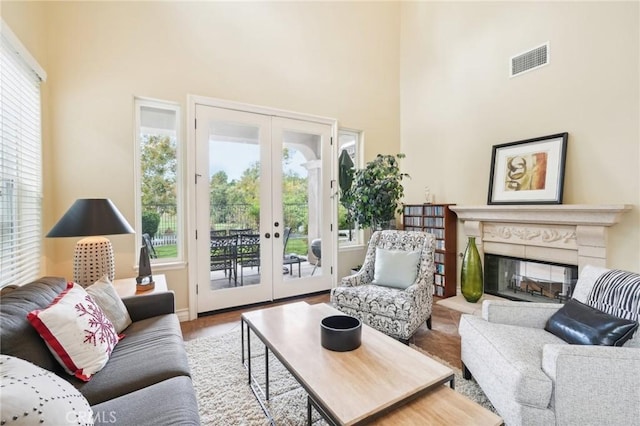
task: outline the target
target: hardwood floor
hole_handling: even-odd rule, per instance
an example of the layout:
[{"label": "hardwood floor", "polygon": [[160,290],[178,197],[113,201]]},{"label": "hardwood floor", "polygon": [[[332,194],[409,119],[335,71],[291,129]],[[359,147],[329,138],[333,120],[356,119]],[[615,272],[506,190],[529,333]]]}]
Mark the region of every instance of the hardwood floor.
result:
[{"label": "hardwood floor", "polygon": [[[434,302],[432,316],[432,331],[423,324],[412,338],[411,342],[422,349],[446,361],[457,368],[461,368],[460,355],[460,337],[457,330],[461,313],[441,306]],[[329,293],[316,295],[264,305],[236,309],[201,317],[195,320],[181,323],[182,332],[185,340],[190,340],[202,337],[221,335],[233,330],[240,331],[240,317],[242,313],[250,310],[261,309],[268,306],[272,306],[299,301],[305,301],[310,304],[329,302]]]}]

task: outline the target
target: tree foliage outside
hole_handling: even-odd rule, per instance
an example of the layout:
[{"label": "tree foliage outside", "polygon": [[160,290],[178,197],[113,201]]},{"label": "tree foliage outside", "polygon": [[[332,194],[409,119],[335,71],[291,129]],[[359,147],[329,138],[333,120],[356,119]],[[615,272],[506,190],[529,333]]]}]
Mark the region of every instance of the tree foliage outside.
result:
[{"label": "tree foliage outside", "polygon": [[[241,206],[248,215],[250,223],[234,223],[238,226],[246,226],[254,224],[259,228],[260,212],[260,162],[254,162],[245,169],[239,179],[230,180],[225,171],[218,171],[210,177],[210,193],[212,221],[212,226],[221,227],[239,219],[230,217],[234,207]],[[308,178],[299,176],[295,171],[289,170],[283,175],[282,203],[288,207],[284,211],[284,226],[297,230],[301,229],[306,232],[308,224]],[[288,164],[291,160],[291,151],[286,148],[283,152],[283,163]]]},{"label": "tree foliage outside", "polygon": [[176,146],[176,140],[164,135],[143,135],[141,145],[141,174],[142,178],[141,187],[143,212],[150,209],[161,215],[165,213],[176,214],[177,207],[176,198],[176,173],[177,169]]},{"label": "tree foliage outside", "polygon": [[158,230],[159,225],[160,221],[160,214],[154,211],[143,211],[141,219],[142,223],[142,233],[147,234],[152,238],[154,237]]}]

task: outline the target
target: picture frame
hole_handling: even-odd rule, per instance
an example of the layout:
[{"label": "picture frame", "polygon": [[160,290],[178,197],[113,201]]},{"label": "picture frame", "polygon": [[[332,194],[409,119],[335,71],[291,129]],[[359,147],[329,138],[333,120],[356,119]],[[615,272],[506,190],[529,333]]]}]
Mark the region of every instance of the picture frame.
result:
[{"label": "picture frame", "polygon": [[568,133],[564,132],[535,138],[496,145],[492,148],[491,166],[488,196],[488,204],[562,204],[565,166],[568,137]]}]

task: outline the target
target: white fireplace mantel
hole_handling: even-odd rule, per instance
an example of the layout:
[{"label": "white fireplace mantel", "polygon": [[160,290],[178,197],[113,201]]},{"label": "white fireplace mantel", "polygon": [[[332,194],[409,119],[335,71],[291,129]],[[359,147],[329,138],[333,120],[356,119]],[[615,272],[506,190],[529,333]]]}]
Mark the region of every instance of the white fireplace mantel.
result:
[{"label": "white fireplace mantel", "polygon": [[620,221],[623,214],[632,209],[632,205],[618,204],[616,205],[492,205],[470,206],[449,206],[464,224],[466,234],[480,239],[479,248],[482,252],[528,259],[575,265],[581,269],[585,264],[607,267],[607,229]]}]

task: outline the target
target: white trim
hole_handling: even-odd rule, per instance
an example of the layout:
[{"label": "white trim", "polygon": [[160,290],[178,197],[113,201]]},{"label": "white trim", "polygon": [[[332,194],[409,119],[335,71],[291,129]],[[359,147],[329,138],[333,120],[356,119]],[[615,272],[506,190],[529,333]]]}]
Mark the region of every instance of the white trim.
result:
[{"label": "white trim", "polygon": [[17,55],[21,57],[24,62],[33,70],[42,83],[47,80],[47,74],[46,72],[19,39],[4,20],[0,17],[0,32],[5,39],[11,46]]},{"label": "white trim", "polygon": [[189,309],[185,308],[181,309],[175,311],[176,315],[178,316],[179,322],[183,322],[188,321],[190,320],[189,315]]},{"label": "white trim", "polygon": [[243,112],[247,112],[265,115],[313,122],[335,126],[336,120],[331,118],[309,114],[300,113],[286,110],[236,102],[216,98],[212,98],[196,95],[188,95],[188,104],[194,106],[193,117],[195,120],[195,105],[202,105],[228,109]]},{"label": "white trim", "polygon": [[[184,206],[185,202],[184,189],[184,169],[183,160],[184,150],[181,130],[182,126],[182,118],[181,105],[175,102],[138,96],[133,96],[134,122],[134,154],[133,158],[134,164],[134,181],[136,198],[134,210],[135,214],[135,229],[141,233],[142,228],[141,221],[141,190],[140,167],[141,156],[140,151],[140,136],[139,131],[141,127],[140,112],[141,107],[147,107],[174,111],[176,115],[175,137],[177,142],[176,149],[176,162],[177,166],[176,175],[176,226],[179,231],[176,243],[178,257],[169,259],[164,262],[160,260],[151,260],[152,269],[172,269],[176,266],[185,266],[185,231]],[[134,270],[138,268],[140,241],[136,239],[134,255]]]}]

